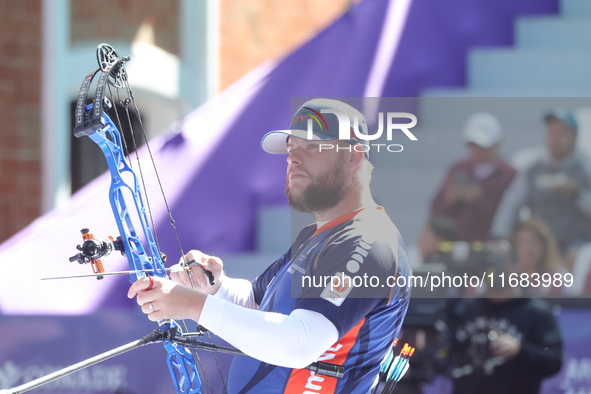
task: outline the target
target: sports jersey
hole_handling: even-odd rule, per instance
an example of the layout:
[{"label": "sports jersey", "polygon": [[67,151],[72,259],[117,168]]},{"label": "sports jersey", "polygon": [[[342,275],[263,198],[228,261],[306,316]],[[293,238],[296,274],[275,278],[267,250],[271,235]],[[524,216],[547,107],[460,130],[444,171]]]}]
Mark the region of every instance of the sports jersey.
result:
[{"label": "sports jersey", "polygon": [[[368,393],[376,381],[380,365],[400,329],[409,301],[410,291],[408,287],[393,286],[394,282],[386,280],[409,275],[410,269],[402,238],[382,207],[359,210],[330,221],[318,229],[313,224],[303,229],[288,252],[275,262],[253,282],[254,296],[260,310],[288,315],[295,309],[305,309],[320,313],[333,323],[339,334],[339,340],[322,355],[318,360],[344,366],[344,378],[338,379],[316,374],[306,369],[291,369],[268,364],[249,357],[235,357],[228,377],[228,392],[233,393],[254,393],[259,394],[282,393],[297,394],[332,393]],[[336,277],[343,278],[341,283],[322,283],[322,279]],[[359,285],[358,278],[366,278],[365,285]],[[373,278],[374,287],[369,286],[369,278]]]}]

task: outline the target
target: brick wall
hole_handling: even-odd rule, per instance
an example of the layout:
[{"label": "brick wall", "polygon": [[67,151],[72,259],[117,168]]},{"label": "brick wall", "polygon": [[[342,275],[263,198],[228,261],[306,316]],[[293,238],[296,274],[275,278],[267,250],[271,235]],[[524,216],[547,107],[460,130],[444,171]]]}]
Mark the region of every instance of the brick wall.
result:
[{"label": "brick wall", "polygon": [[220,39],[221,89],[225,88],[249,71],[266,60],[283,56],[313,36],[322,28],[346,11],[350,1],[346,0],[220,0],[220,23],[221,35]]},{"label": "brick wall", "polygon": [[[41,127],[40,119],[41,109],[42,17],[41,0],[0,0],[0,243],[26,226],[41,213]],[[144,0],[140,1],[126,0],[77,0],[71,2],[71,45],[81,42],[102,42],[114,39],[131,41],[143,21],[151,21],[154,26],[155,40],[157,45],[172,53],[178,53],[178,0]]]},{"label": "brick wall", "polygon": [[96,43],[112,41],[114,39],[131,42],[143,21],[153,23],[155,44],[167,51],[177,55],[179,51],[179,35],[178,22],[179,4],[178,0],[71,0],[71,43],[74,44],[79,41]]},{"label": "brick wall", "polygon": [[0,241],[4,240],[38,216],[40,212],[41,194],[40,102],[41,50],[41,0],[24,0],[20,1],[0,1]]}]

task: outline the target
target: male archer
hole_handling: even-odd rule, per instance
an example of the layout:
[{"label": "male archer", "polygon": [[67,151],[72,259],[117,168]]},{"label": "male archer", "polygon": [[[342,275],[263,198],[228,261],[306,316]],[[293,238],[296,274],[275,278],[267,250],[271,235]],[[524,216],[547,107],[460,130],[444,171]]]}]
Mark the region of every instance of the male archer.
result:
[{"label": "male archer", "polygon": [[[290,129],[270,132],[263,137],[262,148],[269,153],[287,154],[286,194],[292,209],[313,214],[317,221],[302,230],[289,250],[252,282],[228,277],[223,272],[223,262],[218,258],[193,250],[184,257],[188,261],[194,259],[213,273],[216,285],[210,286],[200,266],[191,270],[194,289],[186,272],[172,273],[173,281],[155,277],[153,288],[144,292],[150,284],[147,278],[134,282],[129,291],[129,298],[137,296],[137,301],[152,322],[167,318],[194,320],[251,357],[235,357],[229,374],[227,386],[230,393],[368,393],[375,387],[381,363],[399,332],[408,306],[410,291],[404,280],[411,272],[401,236],[383,208],[377,205],[370,192],[372,166],[360,136],[367,134],[367,126],[362,113],[343,102],[329,99],[315,99],[307,102],[295,113]],[[323,376],[302,368],[319,359],[344,366],[344,377],[340,379]],[[340,140],[343,115],[349,117],[350,139]]]}]

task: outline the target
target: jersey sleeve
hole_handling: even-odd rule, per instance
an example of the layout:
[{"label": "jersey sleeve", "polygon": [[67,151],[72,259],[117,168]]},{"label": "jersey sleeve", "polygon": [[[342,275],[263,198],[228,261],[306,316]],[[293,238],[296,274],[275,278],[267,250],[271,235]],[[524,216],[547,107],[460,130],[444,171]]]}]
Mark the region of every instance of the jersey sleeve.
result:
[{"label": "jersey sleeve", "polygon": [[259,276],[252,282],[252,285],[254,296],[255,301],[257,305],[260,305],[268,286],[273,279],[277,273],[283,266],[289,262],[291,253],[291,249],[272,264]]}]

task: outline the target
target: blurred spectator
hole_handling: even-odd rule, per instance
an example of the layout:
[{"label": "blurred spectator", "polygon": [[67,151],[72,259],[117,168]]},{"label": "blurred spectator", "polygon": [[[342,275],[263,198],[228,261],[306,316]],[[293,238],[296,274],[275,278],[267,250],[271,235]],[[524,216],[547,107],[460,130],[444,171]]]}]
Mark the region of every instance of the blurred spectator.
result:
[{"label": "blurred spectator", "polygon": [[[560,370],[562,362],[562,340],[557,320],[547,303],[540,299],[524,298],[522,289],[518,287],[504,286],[497,286],[488,289],[487,298],[476,298],[464,299],[452,304],[449,314],[448,324],[450,336],[449,362],[450,374],[454,382],[453,394],[538,394],[543,379],[556,373]],[[508,250],[495,250],[496,259],[504,261],[508,272],[515,269],[512,254]]]},{"label": "blurred spectator", "polygon": [[505,190],[513,179],[516,171],[504,160],[498,156],[497,151],[502,138],[502,132],[501,125],[497,118],[487,113],[477,113],[467,119],[464,130],[464,135],[469,151],[469,157],[452,165],[445,178],[443,184],[433,200],[431,208],[431,216],[441,215],[449,217],[456,223],[458,232],[458,240],[465,241],[483,241],[488,239],[490,227],[499,203]]},{"label": "blurred spectator", "polygon": [[[556,273],[564,274],[568,272],[557,245],[555,238],[546,224],[540,219],[536,217],[531,217],[530,219],[518,223],[514,229],[511,238],[515,248],[517,256],[516,269],[518,273],[526,273],[531,278],[533,273],[538,273],[541,281],[541,276],[544,274],[554,275]],[[539,295],[557,294],[558,293],[566,294],[570,293],[568,286],[557,287],[553,286],[553,280],[552,285],[548,286],[542,285],[536,287],[532,286],[528,287],[527,291],[532,294]]]},{"label": "blurred spectator", "polygon": [[428,221],[422,229],[416,244],[409,247],[408,254],[412,269],[420,267],[424,263],[430,262],[437,257],[438,247],[441,242],[453,242],[457,240],[457,229],[454,221],[446,217],[440,216],[435,216]]},{"label": "blurred spectator", "polygon": [[588,243],[580,248],[573,265],[572,274],[573,274],[574,282],[572,294],[576,294],[579,295],[584,294],[591,297],[591,243]]},{"label": "blurred spectator", "polygon": [[572,112],[564,109],[557,109],[545,115],[546,131],[546,145],[532,152],[529,162],[521,169],[504,196],[494,221],[492,231],[493,236],[507,237],[517,218],[521,208],[528,207],[532,215],[539,216],[550,228],[557,240],[562,253],[564,254],[591,240],[591,163],[587,157],[575,149],[579,126]]}]

